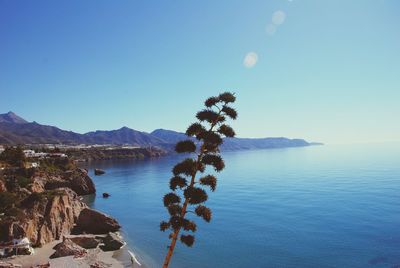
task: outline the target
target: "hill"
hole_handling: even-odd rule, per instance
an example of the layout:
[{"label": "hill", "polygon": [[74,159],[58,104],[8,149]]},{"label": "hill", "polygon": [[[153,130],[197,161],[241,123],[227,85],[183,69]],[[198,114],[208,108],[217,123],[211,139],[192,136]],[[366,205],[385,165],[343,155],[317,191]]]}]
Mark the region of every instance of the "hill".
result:
[{"label": "hill", "polygon": [[[232,150],[262,149],[280,148],[291,147],[297,147],[308,146],[313,145],[302,139],[290,139],[282,137],[278,137],[276,138],[225,138],[223,143],[221,149],[225,151]],[[170,130],[158,129],[150,133],[153,135],[169,143],[173,144],[181,140],[189,138],[183,133]]]},{"label": "hill", "polygon": [[[35,122],[28,122],[22,118],[11,112],[4,114],[0,114],[0,144],[96,144],[104,144],[121,145],[126,144],[143,147],[156,146],[167,150],[171,150],[176,142],[187,138],[186,134],[170,130],[157,129],[150,133],[142,132],[126,127],[115,130],[99,130],[82,134],[77,133],[70,131],[63,130],[54,126],[43,125]],[[301,139],[290,139],[282,137],[276,138],[229,138],[225,139],[221,150],[267,149],[272,148],[278,148],[308,146],[313,144]]]},{"label": "hill", "polygon": [[28,123],[28,121],[27,121],[22,118],[18,116],[14,113],[10,111],[11,112],[9,112],[5,114],[0,114],[0,123],[4,123],[2,122],[9,123],[14,123],[19,124]]}]

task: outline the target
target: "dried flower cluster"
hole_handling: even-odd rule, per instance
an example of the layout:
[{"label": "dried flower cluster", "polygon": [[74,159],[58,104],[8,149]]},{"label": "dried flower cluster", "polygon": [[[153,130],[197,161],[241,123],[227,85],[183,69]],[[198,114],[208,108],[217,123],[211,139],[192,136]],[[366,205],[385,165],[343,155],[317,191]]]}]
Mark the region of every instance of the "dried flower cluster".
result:
[{"label": "dried flower cluster", "polygon": [[[167,209],[170,216],[169,220],[160,222],[160,230],[163,231],[171,230],[170,236],[171,241],[168,252],[163,265],[164,268],[168,267],[171,258],[177,241],[178,240],[190,247],[194,244],[195,238],[193,234],[197,228],[196,223],[188,218],[188,211],[202,218],[207,222],[210,222],[212,215],[211,209],[204,205],[208,198],[207,189],[215,192],[217,184],[217,178],[212,174],[205,175],[206,166],[211,166],[217,173],[224,169],[225,164],[219,152],[219,147],[223,142],[223,137],[234,137],[235,133],[233,129],[224,122],[229,118],[234,120],[238,117],[235,109],[229,106],[230,103],[234,103],[236,99],[233,93],[225,92],[217,96],[208,98],[205,102],[205,109],[199,111],[196,115],[198,122],[191,124],[187,129],[186,134],[189,139],[178,142],[175,147],[176,153],[197,153],[196,158],[188,158],[176,164],[172,170],[173,175],[170,181],[170,189],[173,191],[165,195],[163,199],[164,205]],[[197,180],[196,175],[202,173],[201,177]],[[180,232],[184,233],[179,236]]]}]

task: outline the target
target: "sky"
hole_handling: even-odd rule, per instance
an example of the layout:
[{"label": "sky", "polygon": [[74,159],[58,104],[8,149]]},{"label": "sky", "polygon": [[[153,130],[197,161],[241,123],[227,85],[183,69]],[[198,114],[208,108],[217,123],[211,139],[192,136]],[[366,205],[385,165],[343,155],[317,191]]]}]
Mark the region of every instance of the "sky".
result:
[{"label": "sky", "polygon": [[204,99],[224,91],[236,92],[239,117],[232,125],[240,137],[288,137],[328,143],[384,142],[400,140],[400,1],[392,0],[315,1],[305,0],[237,1],[233,0],[185,1],[126,0],[116,1],[93,0],[43,1],[0,0],[0,113],[12,111],[26,119],[81,133],[99,129],[104,130],[118,129],[124,126],[147,132],[160,128],[184,131],[202,105]]}]

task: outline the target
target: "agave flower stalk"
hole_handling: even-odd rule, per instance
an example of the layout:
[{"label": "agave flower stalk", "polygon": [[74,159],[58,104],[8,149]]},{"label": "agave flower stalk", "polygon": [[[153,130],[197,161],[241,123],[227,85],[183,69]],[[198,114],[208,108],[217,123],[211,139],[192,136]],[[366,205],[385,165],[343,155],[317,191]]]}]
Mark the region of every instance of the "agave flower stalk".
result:
[{"label": "agave flower stalk", "polygon": [[[217,173],[224,169],[225,165],[223,160],[219,153],[219,148],[223,141],[223,137],[234,137],[235,133],[233,129],[224,122],[229,118],[234,120],[238,117],[235,109],[229,106],[230,103],[234,103],[236,99],[233,93],[225,92],[217,96],[208,98],[204,104],[206,108],[196,114],[198,122],[191,124],[185,132],[189,139],[178,142],[175,147],[176,153],[197,153],[197,156],[193,158],[188,158],[176,164],[172,170],[173,175],[170,181],[170,188],[172,191],[164,196],[163,201],[164,205],[167,209],[170,216],[169,220],[160,222],[160,230],[165,231],[170,230],[170,243],[167,254],[164,261],[163,268],[168,268],[178,239],[190,248],[194,243],[195,238],[193,234],[197,230],[197,226],[195,222],[187,218],[187,214],[190,206],[194,208],[193,213],[202,218],[207,222],[210,222],[212,214],[211,209],[204,205],[208,198],[206,188],[212,191],[216,191],[217,179],[213,174],[204,175],[207,166],[212,166]],[[200,173],[202,174],[200,178],[195,177]]]}]

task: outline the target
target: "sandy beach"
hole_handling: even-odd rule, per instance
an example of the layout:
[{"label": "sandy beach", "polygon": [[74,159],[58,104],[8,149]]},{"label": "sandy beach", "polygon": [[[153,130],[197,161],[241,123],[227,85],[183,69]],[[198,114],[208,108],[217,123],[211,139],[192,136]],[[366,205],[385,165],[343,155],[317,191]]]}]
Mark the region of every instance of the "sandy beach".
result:
[{"label": "sandy beach", "polygon": [[56,251],[52,248],[62,241],[54,241],[47,244],[40,248],[35,248],[35,251],[33,255],[25,255],[15,256],[11,258],[3,259],[3,262],[21,265],[23,268],[27,268],[39,265],[50,264],[50,267],[81,268],[88,268],[96,266],[94,267],[112,267],[121,268],[125,267],[138,268],[145,268],[147,267],[134,261],[131,256],[130,251],[126,246],[118,250],[114,251],[104,252],[99,248],[89,249],[87,254],[85,256],[77,258],[73,256],[69,256],[51,259],[50,256]]}]

